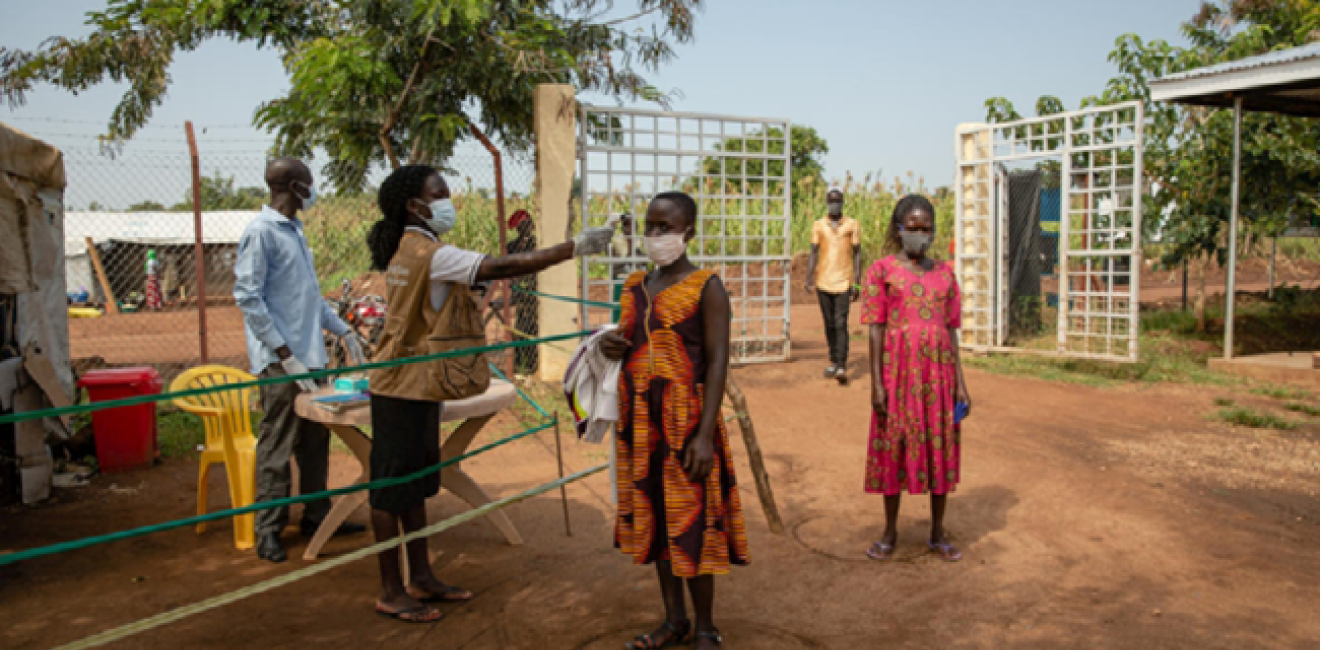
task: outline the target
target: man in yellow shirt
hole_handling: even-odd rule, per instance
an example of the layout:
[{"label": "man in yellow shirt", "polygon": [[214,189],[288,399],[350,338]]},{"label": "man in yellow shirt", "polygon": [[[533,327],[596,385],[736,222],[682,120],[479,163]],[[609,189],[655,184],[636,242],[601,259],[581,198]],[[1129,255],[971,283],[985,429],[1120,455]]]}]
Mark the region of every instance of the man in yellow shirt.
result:
[{"label": "man in yellow shirt", "polygon": [[857,300],[862,267],[860,251],[860,226],[856,220],[844,217],[842,211],[844,196],[840,189],[834,188],[827,193],[828,217],[817,220],[813,225],[806,283],[806,291],[817,293],[822,312],[830,354],[830,365],[825,371],[825,377],[835,379],[842,384],[848,383],[847,366],[849,350],[848,322],[850,302]]}]

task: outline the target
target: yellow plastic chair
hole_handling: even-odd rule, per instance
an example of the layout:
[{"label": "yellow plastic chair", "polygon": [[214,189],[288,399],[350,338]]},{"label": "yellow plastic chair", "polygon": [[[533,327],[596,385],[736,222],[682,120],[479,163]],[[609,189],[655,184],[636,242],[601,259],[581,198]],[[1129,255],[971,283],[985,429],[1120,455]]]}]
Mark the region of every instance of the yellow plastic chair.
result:
[{"label": "yellow plastic chair", "polygon": [[[251,428],[250,404],[254,388],[241,388],[172,400],[182,410],[200,416],[205,426],[205,446],[200,456],[197,511],[200,516],[207,512],[209,471],[214,464],[223,463],[227,474],[232,507],[236,508],[252,504],[255,496],[255,453],[256,441]],[[254,381],[255,377],[240,370],[220,365],[207,365],[194,368],[178,376],[171,384],[171,392],[208,388],[229,384]],[[235,545],[240,550],[252,549],[255,543],[254,515],[250,513],[233,518]],[[196,526],[196,533],[205,532],[203,523]]]}]

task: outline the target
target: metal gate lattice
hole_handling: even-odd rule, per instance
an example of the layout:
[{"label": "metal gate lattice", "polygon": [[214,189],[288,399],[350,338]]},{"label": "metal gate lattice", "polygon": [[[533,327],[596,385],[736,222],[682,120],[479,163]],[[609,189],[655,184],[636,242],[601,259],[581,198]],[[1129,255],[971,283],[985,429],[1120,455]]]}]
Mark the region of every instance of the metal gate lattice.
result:
[{"label": "metal gate lattice", "polygon": [[1140,103],[1126,103],[1000,124],[959,127],[956,138],[956,268],[964,295],[962,345],[973,349],[1044,352],[1066,356],[1132,361],[1138,358],[1138,322],[1141,218],[1142,134],[1143,112]]},{"label": "metal gate lattice", "polygon": [[[733,311],[731,361],[738,363],[781,361],[789,357],[791,161],[789,121],[582,105],[579,130],[580,188],[578,195],[584,225],[602,225],[611,214],[633,214],[631,227],[621,227],[609,252],[602,257],[584,259],[582,269],[583,295],[587,300],[617,302],[629,273],[648,268],[642,242],[646,207],[656,194],[672,190],[686,192],[696,200],[700,214],[689,254],[695,265],[717,271],[729,293]],[[589,327],[616,320],[613,309],[584,305],[581,321]]]}]

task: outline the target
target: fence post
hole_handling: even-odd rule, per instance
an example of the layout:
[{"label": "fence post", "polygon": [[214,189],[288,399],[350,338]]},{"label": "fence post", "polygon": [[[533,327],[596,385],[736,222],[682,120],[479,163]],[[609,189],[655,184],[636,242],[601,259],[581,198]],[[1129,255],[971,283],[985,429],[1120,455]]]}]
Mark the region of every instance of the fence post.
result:
[{"label": "fence post", "polygon": [[198,307],[198,328],[200,364],[208,363],[207,322],[206,317],[207,302],[205,264],[200,183],[200,162],[192,121],[185,121],[185,128],[190,154],[195,238],[194,250],[195,260],[195,273],[197,280],[196,298]]},{"label": "fence post", "polygon": [[[573,86],[566,84],[538,84],[535,91],[536,182],[537,212],[541,223],[542,245],[549,246],[567,241],[570,237],[570,205],[573,181],[577,164],[577,104]],[[580,307],[572,303],[554,300],[541,300],[539,307],[539,335],[546,336],[571,333],[586,326],[579,320]],[[578,296],[580,291],[579,263],[565,263],[543,271],[538,277],[540,291],[561,296]],[[545,381],[560,382],[568,365],[572,351],[546,345],[541,349],[538,376]]]},{"label": "fence post", "polygon": [[[504,198],[505,199],[501,153],[475,124],[469,124],[470,131],[484,146],[493,158],[499,239],[499,255],[507,255],[507,225]],[[513,279],[504,280],[505,298],[502,310],[502,321],[507,324],[511,323],[511,316],[513,297]],[[514,353],[505,354],[505,371],[508,377],[514,377]],[[506,324],[506,332],[509,341],[513,341],[513,332]]]}]

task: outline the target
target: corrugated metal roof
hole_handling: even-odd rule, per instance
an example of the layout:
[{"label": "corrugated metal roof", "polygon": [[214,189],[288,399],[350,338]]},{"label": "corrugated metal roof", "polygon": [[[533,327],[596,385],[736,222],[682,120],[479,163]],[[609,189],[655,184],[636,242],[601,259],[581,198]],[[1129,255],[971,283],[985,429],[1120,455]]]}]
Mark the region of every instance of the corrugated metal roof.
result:
[{"label": "corrugated metal roof", "polygon": [[1172,74],[1159,78],[1156,82],[1166,82],[1193,79],[1220,74],[1265,67],[1310,59],[1320,58],[1320,42],[1302,46],[1285,49],[1245,58]]}]

